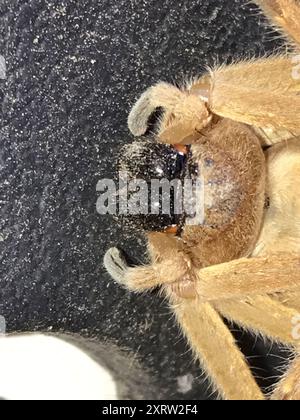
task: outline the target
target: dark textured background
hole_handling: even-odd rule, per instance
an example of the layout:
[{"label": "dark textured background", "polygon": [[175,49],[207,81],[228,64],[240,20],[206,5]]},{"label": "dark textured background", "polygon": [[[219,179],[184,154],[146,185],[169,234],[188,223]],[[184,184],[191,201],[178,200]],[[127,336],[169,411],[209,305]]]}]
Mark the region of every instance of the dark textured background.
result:
[{"label": "dark textured background", "polygon": [[[110,367],[119,380],[121,396],[136,398],[172,398],[205,399],[213,397],[192,358],[166,304],[156,294],[140,296],[128,293],[114,284],[103,270],[102,259],[105,251],[110,245],[121,244],[139,262],[144,252],[142,239],[137,240],[134,232],[122,232],[110,218],[96,214],[96,184],[100,178],[114,176],[118,147],[131,140],[126,125],[126,117],[133,102],[144,89],[158,80],[177,81],[199,74],[205,65],[248,56],[259,55],[276,47],[255,8],[242,0],[80,0],[0,0],[0,52],[7,62],[7,79],[0,82],[0,142],[1,183],[0,188],[1,217],[0,224],[0,315],[5,316],[9,332],[40,331],[77,335],[71,338],[93,352],[95,358]],[[238,331],[237,336],[263,385],[271,384],[266,378],[276,375],[277,350]],[[178,386],[178,378],[185,375],[193,379],[192,389],[184,395]],[[275,354],[266,358],[266,353]]]}]

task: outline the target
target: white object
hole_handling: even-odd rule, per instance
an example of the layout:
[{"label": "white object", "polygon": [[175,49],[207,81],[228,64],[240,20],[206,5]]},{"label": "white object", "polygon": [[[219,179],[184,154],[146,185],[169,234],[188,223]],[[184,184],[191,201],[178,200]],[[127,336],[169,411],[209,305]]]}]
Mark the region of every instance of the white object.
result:
[{"label": "white object", "polygon": [[100,366],[81,350],[74,346],[60,339],[41,335],[28,334],[20,336],[12,336],[0,338],[0,397],[10,400],[118,400],[116,386],[110,373]]}]

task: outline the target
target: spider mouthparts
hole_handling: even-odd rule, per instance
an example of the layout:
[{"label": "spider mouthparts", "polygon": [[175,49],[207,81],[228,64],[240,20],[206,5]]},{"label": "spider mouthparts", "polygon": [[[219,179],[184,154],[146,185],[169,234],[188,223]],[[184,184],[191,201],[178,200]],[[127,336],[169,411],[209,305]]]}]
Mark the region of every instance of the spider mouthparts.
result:
[{"label": "spider mouthparts", "polygon": [[177,152],[183,155],[187,155],[188,153],[188,147],[186,145],[180,144],[175,144],[174,147],[176,151],[177,149]]},{"label": "spider mouthparts", "polygon": [[173,225],[166,227],[163,231],[163,233],[169,234],[173,234],[175,235],[177,234],[179,230],[179,226],[177,225]]}]

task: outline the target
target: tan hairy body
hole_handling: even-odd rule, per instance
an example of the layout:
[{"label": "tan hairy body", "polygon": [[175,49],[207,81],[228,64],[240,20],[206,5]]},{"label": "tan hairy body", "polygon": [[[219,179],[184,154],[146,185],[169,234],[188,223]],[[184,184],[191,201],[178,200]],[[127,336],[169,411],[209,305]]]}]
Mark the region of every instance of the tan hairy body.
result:
[{"label": "tan hairy body", "polygon": [[[202,167],[210,204],[205,213],[205,223],[200,226],[185,226],[181,236],[155,232],[148,234],[149,252],[152,262],[146,266],[130,268],[120,259],[117,249],[112,249],[106,254],[105,265],[114,278],[131,290],[142,291],[161,285],[169,298],[174,312],[193,350],[216,388],[224,399],[248,399],[261,400],[266,398],[258,387],[245,359],[221,317],[234,321],[244,328],[290,346],[295,352],[295,359],[270,397],[274,399],[300,399],[300,372],[299,341],[292,333],[293,321],[300,310],[300,198],[299,194],[300,162],[300,80],[293,77],[293,55],[283,55],[240,63],[212,70],[203,77],[181,90],[165,83],[158,84],[144,93],[133,108],[129,118],[129,128],[137,137],[146,133],[148,118],[157,107],[163,107],[166,111],[160,122],[158,140],[170,144],[190,144],[194,161]],[[280,27],[295,45],[300,45],[300,6],[297,0],[262,0],[257,2],[276,25]],[[220,188],[210,188],[211,180],[218,178]],[[265,153],[262,147],[267,144],[273,144]],[[206,160],[213,163],[205,167]]]}]

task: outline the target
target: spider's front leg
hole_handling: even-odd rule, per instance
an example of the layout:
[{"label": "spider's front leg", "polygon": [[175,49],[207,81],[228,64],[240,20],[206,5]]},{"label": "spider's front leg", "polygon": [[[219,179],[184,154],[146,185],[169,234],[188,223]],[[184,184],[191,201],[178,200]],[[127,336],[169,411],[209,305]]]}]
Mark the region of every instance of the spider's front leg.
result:
[{"label": "spider's front leg", "polygon": [[[284,55],[246,61],[214,69],[186,88],[181,89],[166,83],[160,83],[148,89],[139,99],[131,111],[128,121],[129,128],[136,137],[146,133],[150,117],[157,108],[163,108],[165,112],[160,121],[158,135],[158,139],[162,142],[170,144],[191,144],[199,139],[199,131],[209,126],[214,115],[266,130],[283,132],[289,138],[299,133],[300,121],[300,81],[298,77],[294,77],[295,65],[292,56]],[[281,136],[276,141],[280,141]]]},{"label": "spider's front leg", "polygon": [[195,135],[199,131],[205,127],[210,123],[212,116],[207,107],[207,103],[209,85],[202,91],[204,96],[193,94],[186,90],[182,90],[168,83],[160,83],[151,87],[143,93],[132,109],[129,115],[128,124],[130,131],[136,136],[141,136],[147,133],[149,117],[159,108],[164,108],[164,113],[160,120],[159,126],[158,137],[162,142],[169,144],[191,144]]},{"label": "spider's front leg", "polygon": [[[172,308],[184,333],[194,352],[196,358],[200,360],[202,365],[212,382],[213,386],[225,400],[263,400],[264,397],[252,375],[246,360],[236,345],[232,335],[217,312],[209,303],[201,302],[193,296],[188,296],[189,283],[184,280],[184,275],[190,274],[190,262],[188,256],[184,255],[180,256],[179,250],[172,243],[172,238],[167,238],[164,242],[162,237],[158,234],[152,241],[167,257],[159,270],[155,264],[145,267],[129,268],[119,251],[113,248],[107,252],[104,261],[107,269],[114,279],[128,288],[139,291],[164,283],[166,292],[171,302]],[[180,297],[173,287],[169,287],[169,282],[178,280],[181,275]],[[178,258],[180,263],[176,263],[176,254]],[[167,246],[167,255],[163,250]]]},{"label": "spider's front leg", "polygon": [[154,232],[148,234],[148,248],[151,259],[151,263],[147,265],[134,267],[129,267],[126,261],[120,250],[113,248],[109,249],[105,255],[104,260],[104,264],[106,269],[114,280],[128,289],[134,291],[141,292],[163,285],[169,285],[176,288],[180,281],[182,292],[187,298],[191,292],[190,289],[194,282],[192,280],[193,273],[191,260],[188,254],[184,249],[184,246],[180,239],[172,235]]},{"label": "spider's front leg", "polygon": [[260,6],[260,7],[275,26],[283,31],[292,41],[298,45],[300,45],[300,6],[298,0],[254,0],[255,3]]},{"label": "spider's front leg", "polygon": [[300,255],[288,253],[279,253],[264,257],[242,258],[224,263],[197,270],[195,287],[198,297],[206,301],[223,300],[235,300],[265,294],[272,294],[290,291],[300,291]]},{"label": "spider's front leg", "polygon": [[178,247],[177,243],[173,242],[173,238],[167,238],[165,234],[153,233],[150,242],[154,243],[153,238],[157,240],[157,249],[161,249],[162,258],[158,261],[154,258],[151,265],[130,268],[125,261],[120,251],[115,248],[110,249],[105,255],[104,262],[107,270],[118,283],[125,285],[128,289],[141,292],[158,286],[167,285],[183,297],[196,296],[200,301],[207,302],[244,299],[250,296],[298,291],[300,290],[300,255],[276,254],[266,257],[243,258],[225,263],[199,269],[195,268],[188,254]]}]

